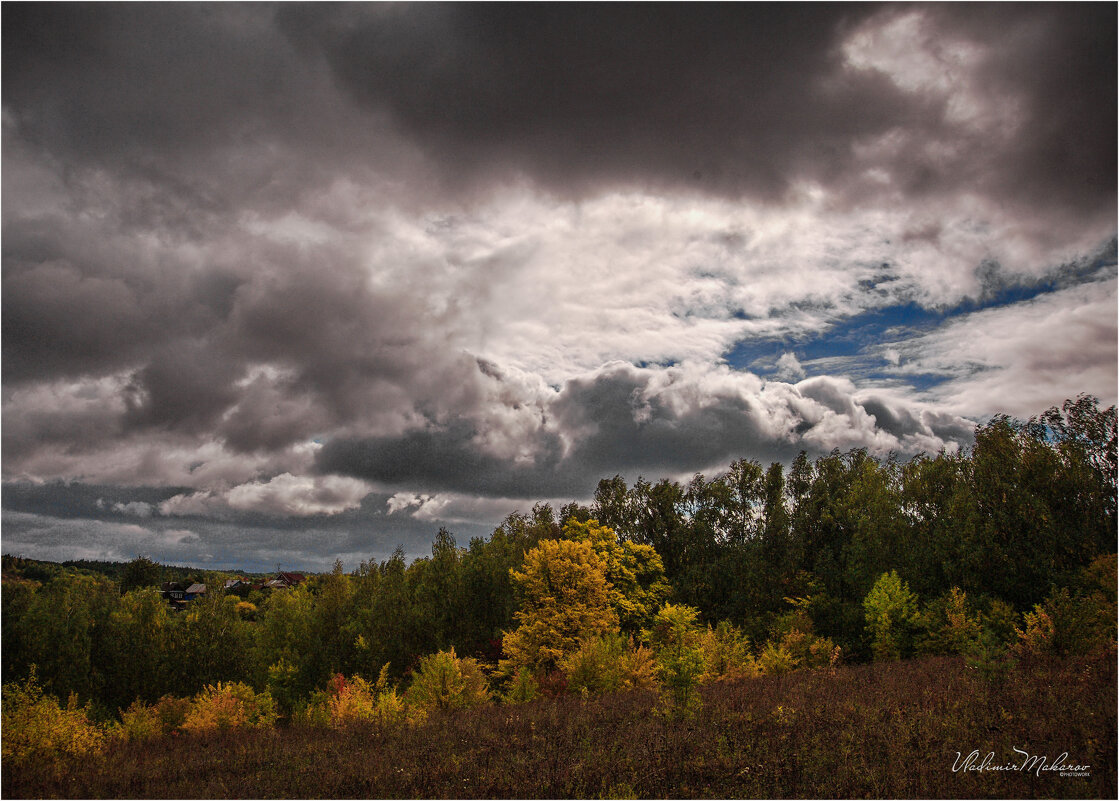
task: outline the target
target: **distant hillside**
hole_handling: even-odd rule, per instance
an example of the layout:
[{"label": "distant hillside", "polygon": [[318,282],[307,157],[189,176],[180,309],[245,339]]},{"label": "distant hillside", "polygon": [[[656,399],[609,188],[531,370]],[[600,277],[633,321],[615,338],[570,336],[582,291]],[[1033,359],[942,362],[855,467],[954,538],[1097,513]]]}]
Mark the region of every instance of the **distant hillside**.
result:
[{"label": "distant hillside", "polygon": [[[2,554],[2,570],[5,578],[21,578],[45,583],[59,574],[80,575],[101,575],[119,583],[129,562],[81,559],[58,562],[29,558],[18,555]],[[188,581],[210,576],[262,578],[273,574],[261,573],[242,570],[211,570],[195,567],[157,564],[162,573],[162,581]]]}]

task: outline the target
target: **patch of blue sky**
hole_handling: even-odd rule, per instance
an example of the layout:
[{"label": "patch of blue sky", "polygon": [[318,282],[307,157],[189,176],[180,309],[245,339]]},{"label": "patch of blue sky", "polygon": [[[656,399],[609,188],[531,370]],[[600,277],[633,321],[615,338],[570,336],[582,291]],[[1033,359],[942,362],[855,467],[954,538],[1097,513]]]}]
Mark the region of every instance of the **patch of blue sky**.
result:
[{"label": "patch of blue sky", "polygon": [[655,368],[663,368],[672,367],[678,365],[679,361],[675,359],[653,360],[647,360],[643,359],[633,362],[635,366],[642,369]]},{"label": "patch of blue sky", "polygon": [[875,350],[880,343],[906,339],[929,331],[949,316],[948,312],[926,309],[914,303],[906,303],[867,311],[835,322],[825,330],[809,336],[794,338],[751,338],[736,343],[723,357],[728,364],[737,369],[746,369],[764,376],[774,374],[777,369],[776,361],[786,352],[794,352],[807,375],[863,373],[873,365],[880,368],[883,364],[882,355]]},{"label": "patch of blue sky", "polygon": [[987,309],[1007,306],[1031,300],[1040,296],[1075,285],[1113,279],[1117,272],[1117,242],[1113,237],[1090,256],[1064,264],[1039,278],[1029,280],[1005,275],[996,265],[985,266],[978,271],[983,286],[979,299],[967,298],[949,311],[950,316]]},{"label": "patch of blue sky", "polygon": [[[919,391],[928,390],[957,376],[941,373],[900,372],[887,358],[885,346],[929,333],[954,318],[989,309],[1024,303],[1072,285],[1111,279],[1116,275],[1116,241],[1114,237],[1090,257],[1063,265],[1039,279],[1029,280],[1008,276],[996,265],[987,265],[979,270],[983,288],[978,298],[967,298],[950,308],[926,307],[911,301],[873,308],[845,318],[837,318],[825,329],[798,337],[757,337],[740,340],[722,355],[726,363],[736,369],[748,370],[764,377],[776,377],[780,370],[778,359],[788,351],[796,356],[806,377],[821,375],[843,375],[853,380],[908,386]],[[878,281],[867,281],[862,288],[869,293],[879,293]]]},{"label": "patch of blue sky", "polygon": [[866,382],[873,382],[877,385],[891,387],[889,386],[906,387],[921,392],[930,391],[951,378],[943,374],[929,373],[909,373],[901,377],[896,373],[887,373],[880,370],[869,370],[865,376]]}]

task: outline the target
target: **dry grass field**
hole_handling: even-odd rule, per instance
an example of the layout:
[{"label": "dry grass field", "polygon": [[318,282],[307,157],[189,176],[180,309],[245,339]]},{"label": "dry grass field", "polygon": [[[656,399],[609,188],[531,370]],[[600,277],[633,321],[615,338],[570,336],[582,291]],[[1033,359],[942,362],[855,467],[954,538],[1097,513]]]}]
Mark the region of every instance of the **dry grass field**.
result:
[{"label": "dry grass field", "polygon": [[[4,797],[151,798],[397,798],[924,797],[1112,798],[1116,793],[1116,659],[1113,651],[1089,658],[1022,662],[998,678],[982,678],[957,658],[933,658],[764,677],[703,687],[703,706],[687,717],[662,713],[652,693],[631,692],[589,699],[567,696],[514,706],[495,705],[430,715],[424,724],[380,729],[362,725],[342,730],[280,727],[116,744],[98,758],[57,766],[4,767]],[[1057,762],[1088,767],[1086,776],[1068,776],[1050,768]]]}]

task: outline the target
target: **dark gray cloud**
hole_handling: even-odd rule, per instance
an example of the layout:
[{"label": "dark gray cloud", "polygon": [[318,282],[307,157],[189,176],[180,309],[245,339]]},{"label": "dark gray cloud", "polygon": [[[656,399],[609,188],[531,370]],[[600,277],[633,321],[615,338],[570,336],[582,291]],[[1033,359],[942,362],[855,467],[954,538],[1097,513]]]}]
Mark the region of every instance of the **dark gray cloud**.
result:
[{"label": "dark gray cloud", "polygon": [[[398,544],[415,557],[427,551],[440,524],[416,521],[408,515],[390,514],[386,505],[390,495],[370,492],[359,505],[338,514],[295,518],[227,508],[223,516],[187,514],[166,502],[190,489],[86,484],[78,482],[4,482],[1,487],[4,515],[4,552],[9,553],[50,551],[49,559],[96,558],[127,560],[139,554],[160,556],[163,560],[181,559],[192,564],[204,563],[267,571],[280,560],[289,566],[328,570],[335,558],[341,556],[352,570],[361,559],[386,559]],[[452,526],[463,546],[473,537],[491,534],[492,527],[458,520]]]},{"label": "dark gray cloud", "polygon": [[480,5],[432,4],[421,7],[375,8],[292,6],[280,10],[278,22],[299,46],[324,55],[342,89],[365,107],[390,110],[396,123],[463,178],[494,169],[527,172],[551,188],[568,191],[609,181],[667,183],[696,188],[779,196],[802,169],[843,159],[851,138],[884,129],[890,119],[909,112],[911,104],[876,76],[837,87],[823,80],[838,69],[837,35],[873,9],[858,6],[609,4],[580,8],[547,4]]},{"label": "dark gray cloud", "polygon": [[570,380],[553,409],[563,428],[578,433],[571,457],[573,472],[579,475],[601,477],[619,465],[621,472],[651,475],[702,469],[748,455],[764,460],[790,458],[796,454],[791,442],[781,441],[784,431],[767,430],[763,411],[741,392],[732,387],[709,389],[694,385],[683,376],[679,394],[671,384],[664,388],[653,386],[658,378],[655,371],[635,370],[627,365],[604,369],[591,378]]},{"label": "dark gray cloud", "polygon": [[127,426],[183,429],[189,432],[206,431],[237,400],[238,394],[232,384],[240,377],[235,365],[214,359],[204,343],[182,342],[154,353],[150,363],[135,374],[133,383],[126,389],[127,414],[125,418]]},{"label": "dark gray cloud", "polygon": [[[235,4],[17,4],[4,9],[4,105],[16,119],[26,140],[79,163],[91,163],[140,174],[166,171],[165,160],[196,159],[209,147],[231,144],[236,137],[268,137],[278,132],[265,126],[275,115],[286,111],[289,123],[300,121],[300,104],[292,102],[298,73],[270,31],[268,9]],[[205,206],[196,195],[192,207]]]},{"label": "dark gray cloud", "polygon": [[1008,144],[990,153],[992,175],[978,176],[993,181],[1000,196],[1024,198],[1055,211],[1066,209],[1071,214],[1097,213],[1100,207],[1115,209],[1117,74],[1116,6],[1107,3],[1061,4],[1046,3],[1019,5],[977,3],[936,5],[923,9],[946,31],[991,48],[976,78],[994,87],[994,91],[1018,94],[1023,100],[1023,117]]},{"label": "dark gray cloud", "polygon": [[895,410],[885,401],[872,397],[861,401],[860,405],[875,418],[878,427],[898,437],[914,434],[921,430],[921,422],[906,409]]},{"label": "dark gray cloud", "polygon": [[[1113,207],[1116,11],[1107,4],[920,6],[790,4],[615,4],[579,8],[546,4],[431,4],[418,8],[284,6],[277,15],[280,26],[306,51],[322,53],[342,89],[367,108],[390,111],[398,125],[449,168],[475,177],[497,168],[526,172],[553,189],[568,193],[608,182],[666,184],[714,192],[780,197],[796,179],[856,183],[868,167],[887,168],[907,195],[958,189],[962,181],[977,191],[1055,208],[1096,209],[1101,202]],[[850,69],[841,46],[854,30],[917,11],[924,16],[929,40],[948,35],[982,50],[975,60],[976,80],[995,89],[976,101],[1020,100],[1021,119],[1003,121],[1014,131],[1008,140],[994,140],[986,130],[960,131],[951,116],[962,89],[946,94],[895,82],[881,69]],[[903,142],[889,159],[869,164],[858,153],[859,146],[890,134]],[[958,145],[950,154],[926,147],[950,135]],[[998,108],[982,110],[998,118]]]},{"label": "dark gray cloud", "polygon": [[391,486],[412,488],[421,492],[446,491],[477,493],[492,496],[518,497],[547,496],[579,493],[587,477],[574,477],[569,470],[560,471],[560,446],[556,435],[543,435],[534,445],[533,461],[529,464],[517,464],[483,452],[476,441],[477,429],[467,421],[457,421],[447,427],[409,432],[400,436],[354,439],[338,438],[327,443],[317,458],[317,469],[326,473],[337,473],[375,481]]},{"label": "dark gray cloud", "polygon": [[44,483],[4,482],[0,488],[0,496],[4,508],[19,512],[63,518],[89,518],[106,520],[117,519],[128,514],[121,510],[129,504],[141,504],[155,506],[182,491],[182,488],[123,487],[113,485],[100,485],[71,482],[53,481]]},{"label": "dark gray cloud", "polygon": [[[327,174],[391,168],[402,151],[384,123],[424,149],[450,184],[489,182],[494,172],[525,174],[567,195],[618,183],[781,198],[797,179],[815,180],[865,200],[867,169],[885,169],[906,195],[958,191],[961,184],[999,200],[1081,213],[1114,206],[1116,87],[1116,10],[1108,4],[947,5],[813,4],[609,4],[575,7],[564,4],[383,4],[179,5],[143,4],[12,4],[4,10],[4,106],[22,141],[79,166],[108,168],[130,177],[143,200],[130,208],[137,221],[190,222],[227,214],[250,194],[258,204],[290,198]],[[854,34],[915,13],[923,19],[922,43],[948,40],[976,51],[966,64],[936,64],[946,77],[965,70],[970,83],[933,89],[931,80],[911,86],[878,61],[854,69],[845,48]],[[988,105],[972,112],[1005,122],[1001,128],[960,126],[960,102]],[[891,136],[894,150],[868,158],[860,149]],[[349,102],[334,97],[322,65]],[[261,159],[270,148],[297,158]],[[145,194],[148,184],[173,191]],[[966,98],[972,83],[985,91]]]},{"label": "dark gray cloud", "polygon": [[798,387],[802,395],[819,403],[837,414],[844,415],[852,414],[855,410],[855,404],[848,388],[842,386],[830,378],[821,376],[809,379],[800,383]]},{"label": "dark gray cloud", "polygon": [[[113,198],[84,208],[85,213],[52,211],[31,216],[22,211],[19,197],[7,198],[3,234],[3,349],[5,382],[101,374],[125,367],[149,356],[152,348],[183,338],[207,337],[228,315],[237,285],[242,279],[232,267],[213,261],[202,264],[177,248],[182,234],[161,229],[157,238],[150,229],[141,236],[126,235],[113,217]],[[93,210],[97,214],[111,219],[90,220]],[[216,240],[222,239],[219,231],[211,230]]]},{"label": "dark gray cloud", "polygon": [[[921,410],[906,408],[903,401],[853,400],[851,384],[818,377],[796,385],[772,384],[765,390],[726,374],[698,374],[676,370],[666,382],[664,371],[614,363],[590,376],[569,380],[546,407],[547,424],[524,443],[527,458],[513,460],[486,452],[483,421],[459,419],[449,425],[415,430],[399,436],[333,439],[319,452],[315,464],[323,474],[341,474],[425,493],[447,492],[507,498],[589,497],[600,478],[619,473],[632,478],[721,469],[737,458],[788,462],[803,448],[814,456],[837,447],[859,446],[910,454],[971,438],[969,421],[948,415],[927,416]],[[937,440],[937,430],[952,433],[952,439]]]},{"label": "dark gray cloud", "polygon": [[[280,525],[254,526],[210,519],[142,518],[119,515],[115,518],[65,517],[3,509],[4,552],[54,560],[87,559],[126,561],[142,554],[166,564],[179,564],[206,568],[268,572],[280,565],[282,569],[328,571],[337,557],[342,559],[347,570],[356,569],[361,561],[385,561],[399,545],[411,558],[427,555],[440,525],[428,523],[419,525],[407,515],[387,515],[383,510],[343,519],[324,518],[301,522],[298,530]],[[461,522],[451,525],[457,540],[464,547],[472,537],[488,536],[494,527]]]}]

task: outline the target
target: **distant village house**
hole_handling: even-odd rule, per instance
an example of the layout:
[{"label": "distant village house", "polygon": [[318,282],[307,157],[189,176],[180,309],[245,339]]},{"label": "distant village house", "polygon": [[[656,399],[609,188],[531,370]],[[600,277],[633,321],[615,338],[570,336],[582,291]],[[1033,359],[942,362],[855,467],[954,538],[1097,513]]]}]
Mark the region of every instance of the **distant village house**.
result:
[{"label": "distant village house", "polygon": [[[274,578],[264,582],[251,584],[240,578],[227,579],[221,588],[227,593],[243,597],[253,590],[283,590],[293,588],[306,581],[306,577],[301,573],[280,571]],[[161,585],[161,595],[175,610],[183,610],[189,602],[207,595],[207,585],[200,583],[175,582],[166,582]]]}]

